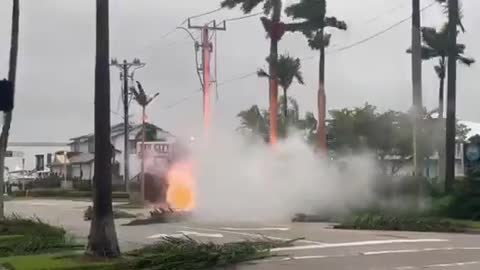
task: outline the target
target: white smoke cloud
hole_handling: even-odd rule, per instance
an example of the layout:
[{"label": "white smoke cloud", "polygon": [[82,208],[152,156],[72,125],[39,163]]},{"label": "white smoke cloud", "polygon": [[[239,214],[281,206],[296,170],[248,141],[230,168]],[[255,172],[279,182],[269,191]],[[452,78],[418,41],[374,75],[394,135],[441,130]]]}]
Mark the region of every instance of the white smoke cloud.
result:
[{"label": "white smoke cloud", "polygon": [[344,166],[338,166],[339,162],[330,161],[320,157],[304,141],[300,136],[292,136],[287,140],[279,142],[278,146],[274,149],[264,143],[248,141],[237,133],[228,133],[215,131],[207,142],[196,142],[193,146],[193,160],[195,164],[196,192],[196,200],[195,216],[203,220],[226,221],[288,221],[296,212],[320,214],[327,211],[346,209],[346,204],[359,206],[368,203],[372,196],[372,188],[374,176],[377,171],[375,159],[368,155],[345,157],[343,161]]}]

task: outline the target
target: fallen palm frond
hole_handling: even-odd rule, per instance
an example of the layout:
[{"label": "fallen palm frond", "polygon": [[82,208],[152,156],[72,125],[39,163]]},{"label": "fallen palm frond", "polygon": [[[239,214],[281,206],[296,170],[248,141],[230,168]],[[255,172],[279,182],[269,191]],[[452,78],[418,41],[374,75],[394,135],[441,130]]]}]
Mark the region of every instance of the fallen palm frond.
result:
[{"label": "fallen palm frond", "polygon": [[188,270],[211,269],[217,267],[224,267],[240,263],[245,262],[263,259],[273,255],[270,251],[271,248],[288,246],[292,245],[295,240],[287,241],[279,241],[267,239],[227,243],[225,244],[205,243],[197,241],[187,236],[180,238],[166,237],[160,242],[138,250],[133,251],[127,254],[131,259],[128,266],[132,269],[167,270],[175,269],[178,270]]}]

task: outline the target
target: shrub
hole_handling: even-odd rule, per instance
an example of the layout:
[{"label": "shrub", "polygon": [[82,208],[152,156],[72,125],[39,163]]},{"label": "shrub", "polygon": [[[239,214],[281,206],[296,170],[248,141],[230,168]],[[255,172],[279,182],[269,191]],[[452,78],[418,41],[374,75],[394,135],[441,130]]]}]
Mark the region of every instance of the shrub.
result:
[{"label": "shrub", "polygon": [[64,229],[47,224],[37,218],[26,219],[15,215],[12,216],[0,221],[0,257],[19,255],[34,254],[79,247],[81,246],[74,244],[72,240],[67,237]]},{"label": "shrub", "polygon": [[420,231],[424,232],[428,231],[441,232],[464,232],[467,230],[467,226],[461,223],[457,223],[453,221],[441,219],[442,218],[415,216],[396,216],[372,214],[365,214],[354,216],[345,220],[334,228],[347,229],[373,230],[410,231]]}]

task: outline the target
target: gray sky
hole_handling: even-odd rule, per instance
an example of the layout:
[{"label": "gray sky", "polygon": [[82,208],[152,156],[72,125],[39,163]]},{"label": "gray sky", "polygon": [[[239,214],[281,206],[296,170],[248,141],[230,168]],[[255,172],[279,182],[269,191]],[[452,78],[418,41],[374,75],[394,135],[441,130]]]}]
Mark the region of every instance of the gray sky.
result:
[{"label": "gray sky", "polygon": [[[16,104],[11,141],[65,141],[72,137],[91,132],[93,128],[93,100],[95,17],[94,0],[21,0],[21,32]],[[198,80],[195,73],[192,43],[183,32],[177,31],[165,38],[161,37],[177,26],[185,17],[214,9],[219,6],[219,0],[134,0],[113,0],[111,4],[111,56],[121,59],[138,57],[148,64],[136,73],[136,79],[141,81],[149,92],[160,91],[160,98],[148,109],[150,121],[174,133],[185,136],[199,133],[201,118],[201,99]],[[411,102],[410,57],[404,53],[410,42],[410,21],[366,43],[336,54],[335,49],[353,43],[392,25],[410,14],[410,0],[368,0],[364,1],[330,0],[328,13],[346,20],[350,24],[347,32],[333,31],[331,52],[327,57],[327,94],[329,109],[359,105],[368,102],[384,109],[406,110]],[[218,73],[220,82],[255,71],[259,67],[264,66],[269,45],[259,21],[257,17],[229,23],[227,32],[218,32]],[[245,79],[230,82],[220,87],[218,100],[215,105],[215,124],[232,130],[238,125],[237,113],[253,104],[267,105],[267,81],[252,76]],[[301,34],[287,34],[280,44],[280,51],[299,57],[316,56],[303,62],[306,86],[293,85],[289,93],[298,99],[302,110],[315,111],[318,56],[308,48]],[[458,67],[458,112],[461,119],[480,122],[477,103],[480,93],[476,84],[480,68],[477,63],[472,68]],[[468,32],[461,35],[461,40],[467,44],[467,54],[480,60],[480,32],[480,18],[473,12],[480,9],[480,0],[463,0],[464,22]],[[11,0],[0,0],[0,47],[0,78],[7,75],[10,26]],[[432,63],[424,63],[424,99],[427,107],[434,108],[437,98],[437,81]],[[423,24],[430,26],[440,25],[445,19],[440,7],[435,6],[423,12]],[[119,102],[120,86],[118,69],[112,68],[112,111],[123,113]],[[222,11],[200,18],[196,22],[234,17],[242,14],[237,11]],[[140,120],[137,106],[133,104],[135,122]],[[112,124],[122,120],[117,115],[112,114]],[[186,101],[175,106],[168,107],[186,97]],[[434,1],[422,0],[424,6]]]}]

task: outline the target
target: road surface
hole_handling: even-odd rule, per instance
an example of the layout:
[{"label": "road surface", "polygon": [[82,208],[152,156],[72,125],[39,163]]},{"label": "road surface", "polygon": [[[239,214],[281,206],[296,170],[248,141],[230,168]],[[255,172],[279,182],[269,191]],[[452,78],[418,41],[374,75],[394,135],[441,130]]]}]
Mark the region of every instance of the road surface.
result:
[{"label": "road surface", "polygon": [[[240,266],[236,269],[247,270],[275,270],[279,269],[316,270],[414,270],[418,269],[445,270],[480,270],[480,235],[400,232],[360,231],[336,230],[330,229],[328,224],[274,223],[218,223],[190,222],[170,224],[155,224],[143,226],[121,226],[129,220],[116,220],[119,242],[123,250],[135,248],[145,244],[152,243],[166,235],[172,236],[186,234],[194,238],[205,241],[227,242],[254,238],[262,235],[277,239],[295,239],[301,237],[306,238],[292,247],[276,249],[275,252],[283,256]],[[83,220],[83,212],[90,203],[88,202],[63,200],[17,200],[7,202],[5,206],[7,212],[28,216],[35,215],[53,224],[62,226],[69,232],[81,237],[87,237],[90,223]]]}]

